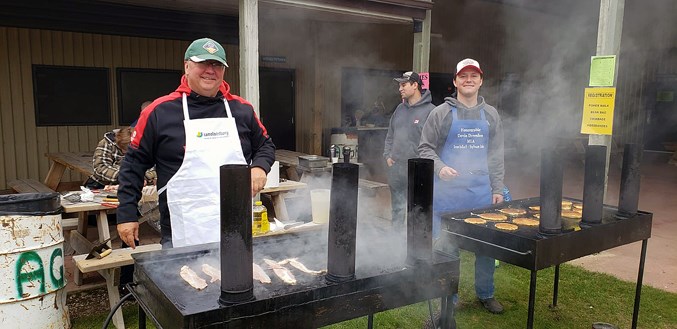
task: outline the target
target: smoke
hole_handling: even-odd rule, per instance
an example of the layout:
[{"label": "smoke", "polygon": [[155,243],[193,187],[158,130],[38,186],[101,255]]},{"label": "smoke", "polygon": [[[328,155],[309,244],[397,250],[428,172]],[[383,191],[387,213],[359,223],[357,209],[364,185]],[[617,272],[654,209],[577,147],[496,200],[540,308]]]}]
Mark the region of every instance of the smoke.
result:
[{"label": "smoke", "polygon": [[[506,130],[514,131],[515,145],[505,145],[515,147],[528,156],[537,156],[547,137],[576,137],[580,129],[583,92],[588,83],[590,56],[595,54],[597,23],[599,8],[598,2],[578,1],[547,11],[539,6],[530,5],[527,1],[511,1],[516,8],[505,7],[502,20],[506,27],[504,56],[515,60],[504,67],[506,71],[519,79],[521,90],[517,90],[521,97],[518,104],[504,104],[508,106],[519,106],[517,110],[510,108],[498,108],[503,112],[508,111],[516,114],[519,121],[506,120]],[[524,24],[528,18],[529,24]]]}]

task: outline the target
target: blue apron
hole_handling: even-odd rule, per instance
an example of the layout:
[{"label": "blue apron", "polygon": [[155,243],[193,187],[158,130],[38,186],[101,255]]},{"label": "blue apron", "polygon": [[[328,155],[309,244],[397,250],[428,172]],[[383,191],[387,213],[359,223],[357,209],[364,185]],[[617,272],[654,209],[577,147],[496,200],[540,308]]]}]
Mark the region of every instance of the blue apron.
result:
[{"label": "blue apron", "polygon": [[441,221],[440,214],[448,212],[458,212],[492,205],[492,193],[488,169],[489,124],[486,119],[484,109],[480,108],[481,120],[458,120],[457,109],[452,107],[452,122],[446,142],[440,154],[441,160],[448,166],[455,169],[460,175],[448,181],[442,180],[435,174],[433,204],[433,237],[439,237]]}]

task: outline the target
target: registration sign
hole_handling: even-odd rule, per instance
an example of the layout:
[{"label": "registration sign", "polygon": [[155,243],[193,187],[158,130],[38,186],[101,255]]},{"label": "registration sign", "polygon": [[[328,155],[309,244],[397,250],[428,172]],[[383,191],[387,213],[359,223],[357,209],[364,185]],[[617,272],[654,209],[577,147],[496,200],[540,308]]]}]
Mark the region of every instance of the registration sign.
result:
[{"label": "registration sign", "polygon": [[616,88],[586,88],[585,92],[581,130],[582,134],[612,135],[613,118]]}]

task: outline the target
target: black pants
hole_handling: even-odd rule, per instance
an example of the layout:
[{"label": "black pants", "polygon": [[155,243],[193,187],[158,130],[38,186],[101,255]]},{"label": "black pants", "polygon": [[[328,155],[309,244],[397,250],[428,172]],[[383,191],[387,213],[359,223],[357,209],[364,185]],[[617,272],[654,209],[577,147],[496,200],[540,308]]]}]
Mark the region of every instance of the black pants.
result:
[{"label": "black pants", "polygon": [[[120,278],[119,287],[123,287],[128,283],[134,282],[133,281],[133,279],[134,265],[126,265],[121,267],[120,272]],[[125,248],[130,247],[123,241],[121,245],[121,248]],[[135,241],[136,246],[138,246],[140,241],[136,240]]]}]

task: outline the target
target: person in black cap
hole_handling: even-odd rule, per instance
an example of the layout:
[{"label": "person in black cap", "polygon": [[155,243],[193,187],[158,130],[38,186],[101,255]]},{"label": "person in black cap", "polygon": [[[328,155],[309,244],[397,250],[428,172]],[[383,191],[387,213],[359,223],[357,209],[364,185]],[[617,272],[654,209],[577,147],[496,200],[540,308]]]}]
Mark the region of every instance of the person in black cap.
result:
[{"label": "person in black cap", "polygon": [[388,178],[391,194],[392,222],[396,226],[404,226],[407,200],[407,159],[419,157],[418,148],[424,123],[434,107],[430,90],[422,90],[422,82],[418,73],[410,71],[405,73],[399,78],[394,78],[399,84],[399,91],[403,101],[396,108],[390,120],[390,124],[386,138],[383,156],[388,166]]},{"label": "person in black cap", "polygon": [[240,97],[230,93],[230,87],[223,79],[227,65],[225,50],[217,41],[207,38],[194,40],[187,49],[184,58],[184,75],[178,88],[172,93],[157,99],[142,111],[120,170],[118,197],[120,203],[117,212],[118,231],[122,240],[133,247],[138,235],[138,221],[137,204],[141,196],[144,172],[155,165],[161,216],[160,222],[163,247],[178,247],[219,241],[220,210],[219,167],[224,164],[241,164],[251,166],[251,196],[259,192],[264,186],[275,157],[275,147],[265,128],[255,114],[252,104]]}]

